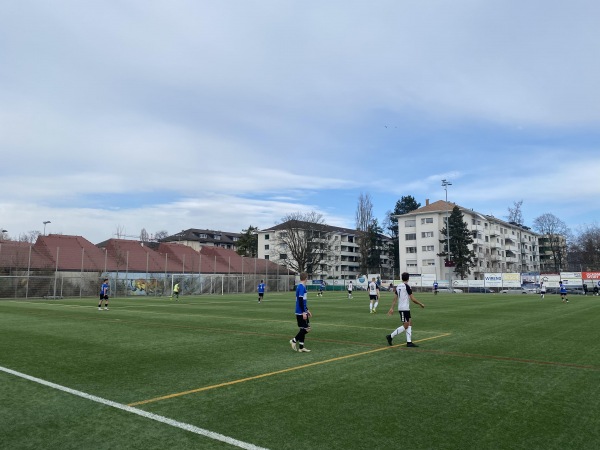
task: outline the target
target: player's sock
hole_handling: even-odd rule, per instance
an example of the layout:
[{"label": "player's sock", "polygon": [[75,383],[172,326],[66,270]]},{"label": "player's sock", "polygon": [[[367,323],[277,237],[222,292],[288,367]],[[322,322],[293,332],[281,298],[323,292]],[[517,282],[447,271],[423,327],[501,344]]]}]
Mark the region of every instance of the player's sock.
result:
[{"label": "player's sock", "polygon": [[412,342],[412,328],[410,325],[407,329],[406,327],[406,336],[407,342]]},{"label": "player's sock", "polygon": [[378,305],[378,300],[376,303],[375,301],[374,309],[377,309]]},{"label": "player's sock", "polygon": [[398,328],[391,333],[392,338],[400,334],[405,330],[403,326],[402,326]]}]

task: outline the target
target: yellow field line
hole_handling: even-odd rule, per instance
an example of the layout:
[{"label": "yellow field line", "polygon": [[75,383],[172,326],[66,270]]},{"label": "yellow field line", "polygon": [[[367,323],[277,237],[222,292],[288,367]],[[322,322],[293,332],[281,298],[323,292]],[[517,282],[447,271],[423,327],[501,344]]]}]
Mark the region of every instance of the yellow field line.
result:
[{"label": "yellow field line", "polygon": [[[307,368],[351,358],[365,355],[387,350],[397,347],[402,344],[398,344],[398,345],[383,347],[372,350],[357,353],[334,358],[302,365],[268,373],[245,378],[218,384],[190,390],[150,399],[136,402],[128,404],[128,406],[133,407],[169,399],[182,396],[237,384],[293,371]],[[414,342],[420,342],[439,338],[449,336],[450,332],[442,335],[422,339]]]}]

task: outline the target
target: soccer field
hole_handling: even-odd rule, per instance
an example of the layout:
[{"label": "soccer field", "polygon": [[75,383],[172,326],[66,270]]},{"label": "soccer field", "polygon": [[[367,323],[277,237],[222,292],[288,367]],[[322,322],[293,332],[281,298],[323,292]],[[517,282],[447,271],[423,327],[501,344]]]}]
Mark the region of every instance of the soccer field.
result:
[{"label": "soccer field", "polygon": [[404,333],[389,347],[384,337],[399,325],[398,314],[386,316],[393,294],[383,292],[377,314],[369,314],[367,293],[357,291],[350,301],[343,292],[328,292],[321,298],[309,293],[312,329],[305,342],[311,353],[293,353],[288,341],[297,333],[293,293],[266,294],[264,303],[258,305],[255,295],[183,297],[177,302],[164,298],[118,298],[110,300],[110,311],[97,311],[97,299],[28,300],[0,301],[0,447],[4,449],[216,449],[247,448],[296,449],[600,449],[600,298],[571,295],[569,304],[562,304],[559,296],[468,294],[415,294],[427,308],[413,307],[413,340],[419,347],[406,349]]}]

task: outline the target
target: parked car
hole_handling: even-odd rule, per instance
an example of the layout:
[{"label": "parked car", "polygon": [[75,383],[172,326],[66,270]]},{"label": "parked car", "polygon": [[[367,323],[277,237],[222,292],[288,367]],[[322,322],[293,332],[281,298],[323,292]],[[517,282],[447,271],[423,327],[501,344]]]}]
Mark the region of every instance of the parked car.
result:
[{"label": "parked car", "polygon": [[527,294],[532,293],[527,290],[523,288],[519,287],[520,288],[506,288],[499,291],[499,293],[504,294]]},{"label": "parked car", "polygon": [[525,293],[532,294],[539,294],[540,292],[540,291],[539,287],[531,287],[527,286],[529,287],[523,287],[524,290],[528,292]]},{"label": "parked car", "polygon": [[452,289],[452,292],[450,288],[438,288],[438,292],[441,293],[463,293],[463,290],[455,288]]},{"label": "parked car", "polygon": [[470,293],[494,293],[494,291],[492,289],[484,287],[469,287],[467,292]]}]

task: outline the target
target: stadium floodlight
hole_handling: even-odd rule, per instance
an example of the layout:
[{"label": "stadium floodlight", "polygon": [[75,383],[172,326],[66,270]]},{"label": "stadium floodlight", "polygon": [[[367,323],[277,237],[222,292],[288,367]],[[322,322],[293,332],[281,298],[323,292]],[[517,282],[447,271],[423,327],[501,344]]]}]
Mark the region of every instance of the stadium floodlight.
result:
[{"label": "stadium floodlight", "polygon": [[45,221],[43,222],[44,228],[44,232],[43,234],[45,237],[46,233],[46,225],[52,222],[50,221]]},{"label": "stadium floodlight", "polygon": [[[450,249],[449,242],[450,238],[449,221],[449,214],[447,208],[446,213],[446,223],[447,245],[447,257],[445,266],[449,268],[450,260]],[[447,204],[448,198],[448,186],[452,185],[452,183],[443,178],[442,182],[442,186],[445,190],[445,200]],[[450,292],[454,292],[451,285],[451,277],[449,277],[449,284]]]}]

